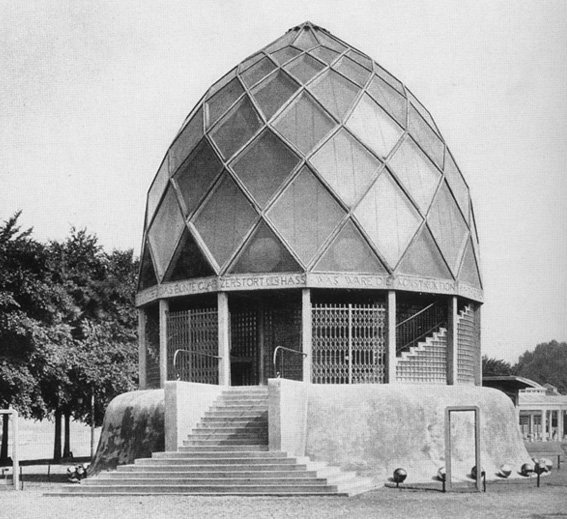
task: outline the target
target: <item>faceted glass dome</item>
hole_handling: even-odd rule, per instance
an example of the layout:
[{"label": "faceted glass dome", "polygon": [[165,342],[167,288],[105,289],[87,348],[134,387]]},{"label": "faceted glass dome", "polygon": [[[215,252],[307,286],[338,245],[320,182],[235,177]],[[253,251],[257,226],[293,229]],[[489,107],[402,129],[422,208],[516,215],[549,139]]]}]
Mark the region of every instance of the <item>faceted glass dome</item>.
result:
[{"label": "faceted glass dome", "polygon": [[140,289],[167,282],[210,276],[273,272],[354,273],[414,276],[428,279],[453,281],[481,290],[478,243],[469,189],[430,113],[400,81],[369,57],[309,22],[289,30],[285,35],[241,63],[211,87],[190,114],[169,149],[148,192],[140,282]]}]

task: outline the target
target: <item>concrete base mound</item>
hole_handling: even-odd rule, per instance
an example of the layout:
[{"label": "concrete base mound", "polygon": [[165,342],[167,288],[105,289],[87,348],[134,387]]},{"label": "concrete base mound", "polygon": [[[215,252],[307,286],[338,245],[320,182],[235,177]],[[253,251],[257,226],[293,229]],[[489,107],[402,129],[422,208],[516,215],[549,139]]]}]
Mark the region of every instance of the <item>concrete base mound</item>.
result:
[{"label": "concrete base mound", "polygon": [[89,476],[104,470],[110,470],[115,469],[117,465],[132,463],[137,458],[149,457],[153,451],[163,451],[165,435],[164,430],[164,390],[153,390],[135,391],[122,394],[113,399],[106,410],[99,442],[94,461],[89,468]]},{"label": "concrete base mound", "polygon": [[[531,460],[525,448],[517,422],[516,412],[509,398],[500,391],[483,387],[405,385],[311,385],[308,390],[305,445],[305,454],[315,460],[325,461],[348,470],[357,470],[359,474],[372,477],[376,484],[384,484],[398,466],[408,471],[407,483],[426,483],[435,479],[438,469],[445,466],[445,407],[479,405],[481,425],[481,463],[489,479],[496,479],[501,464],[509,464],[513,469],[513,475],[517,476],[522,464]],[[468,476],[474,464],[474,429],[473,412],[452,415],[452,468],[454,481],[473,481]]]}]

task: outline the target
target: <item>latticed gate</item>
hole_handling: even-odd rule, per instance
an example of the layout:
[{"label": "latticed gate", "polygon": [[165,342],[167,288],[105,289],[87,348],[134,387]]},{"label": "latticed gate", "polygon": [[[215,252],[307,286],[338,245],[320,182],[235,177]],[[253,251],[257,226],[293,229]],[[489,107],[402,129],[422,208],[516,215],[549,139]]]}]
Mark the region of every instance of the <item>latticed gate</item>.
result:
[{"label": "latticed gate", "polygon": [[340,384],[351,383],[385,383],[386,350],[385,339],[386,314],[384,305],[376,304],[314,304],[312,310],[312,382],[317,383]]},{"label": "latticed gate", "polygon": [[177,379],[185,381],[212,384],[218,384],[219,361],[218,356],[218,321],[216,308],[204,308],[175,312],[169,312],[167,316],[167,377],[169,381]]}]

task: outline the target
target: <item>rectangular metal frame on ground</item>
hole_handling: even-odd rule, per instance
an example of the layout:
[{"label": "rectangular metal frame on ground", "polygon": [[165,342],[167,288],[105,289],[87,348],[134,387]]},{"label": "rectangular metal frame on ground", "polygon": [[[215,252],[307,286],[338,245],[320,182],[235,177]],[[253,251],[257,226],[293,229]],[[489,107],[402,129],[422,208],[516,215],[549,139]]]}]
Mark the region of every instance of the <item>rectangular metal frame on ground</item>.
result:
[{"label": "rectangular metal frame on ground", "polygon": [[10,415],[12,419],[12,433],[13,437],[12,444],[12,454],[13,476],[13,485],[15,490],[20,490],[19,473],[18,445],[18,412],[12,409],[6,410],[0,410],[0,415]]},{"label": "rectangular metal frame on ground", "polygon": [[481,482],[482,474],[480,450],[480,410],[478,406],[450,406],[445,409],[445,453],[446,475],[446,488],[449,492],[452,488],[451,453],[451,414],[455,412],[474,412],[475,434],[475,466],[477,467],[476,474],[476,489],[481,492]]}]

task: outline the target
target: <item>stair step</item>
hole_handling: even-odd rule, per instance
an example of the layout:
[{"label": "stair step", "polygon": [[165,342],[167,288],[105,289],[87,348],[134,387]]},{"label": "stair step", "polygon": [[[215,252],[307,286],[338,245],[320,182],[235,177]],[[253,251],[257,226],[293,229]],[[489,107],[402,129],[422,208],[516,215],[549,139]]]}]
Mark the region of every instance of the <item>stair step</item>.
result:
[{"label": "stair step", "polygon": [[149,471],[145,472],[135,471],[117,471],[100,474],[98,479],[118,479],[134,477],[137,478],[150,479],[154,478],[159,479],[174,479],[179,477],[192,478],[190,477],[203,478],[220,479],[237,477],[240,478],[254,478],[269,479],[273,478],[296,479],[316,478],[320,476],[317,471],[283,470],[273,470],[268,470],[228,470],[224,469],[219,471],[209,470],[166,471],[165,469],[157,471]]},{"label": "stair step", "polygon": [[213,429],[209,430],[211,431],[205,432],[194,433],[188,436],[186,441],[215,440],[235,440],[242,439],[246,440],[251,439],[256,439],[260,436],[268,437],[267,431],[260,429],[258,431],[246,432],[224,432]]},{"label": "stair step", "polygon": [[180,463],[174,465],[165,463],[162,459],[162,463],[148,464],[125,465],[117,467],[117,472],[123,472],[125,473],[136,472],[150,473],[167,471],[168,472],[200,471],[207,472],[265,472],[282,471],[287,472],[289,471],[302,472],[307,470],[307,464],[281,463],[234,463],[228,464],[219,460],[214,460],[219,463],[195,464]]},{"label": "stair step", "polygon": [[147,459],[171,459],[190,458],[194,459],[201,458],[245,458],[251,460],[257,458],[281,459],[286,460],[295,458],[289,458],[283,453],[275,451],[258,451],[250,449],[250,450],[236,452],[227,450],[222,452],[208,451],[204,448],[197,452],[172,451],[160,452],[153,452],[151,458],[144,458]]},{"label": "stair step", "polygon": [[[207,450],[210,451],[224,452],[229,451],[248,451],[252,446],[255,451],[268,451],[268,444],[267,442],[263,444],[258,444],[258,443],[249,445],[243,444],[245,445],[207,445]],[[184,442],[183,446],[179,448],[179,452],[200,452],[204,449],[202,445],[189,445]]]},{"label": "stair step", "polygon": [[245,494],[266,494],[275,495],[302,492],[314,494],[327,493],[335,493],[337,489],[333,486],[313,484],[264,484],[250,485],[238,484],[230,485],[226,484],[214,485],[193,485],[147,484],[136,485],[89,485],[71,486],[67,489],[74,494],[79,493],[92,493],[104,491],[105,494],[112,494],[124,492],[129,494],[136,493],[147,495],[153,493],[167,494],[182,493],[194,494],[199,493],[224,494],[230,494],[235,492]]},{"label": "stair step", "polygon": [[210,452],[207,455],[211,457],[191,457],[163,458],[152,458],[136,459],[135,462],[138,465],[147,465],[147,466],[163,464],[174,465],[205,465],[210,464],[214,465],[223,464],[232,464],[244,466],[259,465],[293,465],[296,461],[292,458],[285,458],[263,457],[251,458],[247,457],[233,458],[227,456],[219,457],[214,455],[220,453]]},{"label": "stair step", "polygon": [[[278,478],[276,477],[260,477],[257,475],[250,477],[243,477],[237,474],[223,478],[210,478],[190,476],[167,478],[167,486],[183,485],[194,486],[203,485],[219,487],[232,486],[252,486],[275,485],[289,486],[290,485],[327,486],[327,480],[323,478],[304,478],[298,483],[295,478],[289,477]],[[103,486],[140,485],[163,484],[163,478],[155,478],[155,481],[148,481],[148,478],[134,477],[123,477],[119,479],[97,478],[85,480],[80,484],[90,486]]]}]

